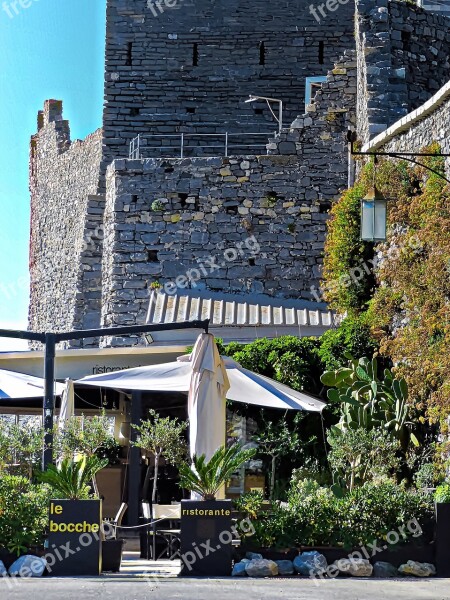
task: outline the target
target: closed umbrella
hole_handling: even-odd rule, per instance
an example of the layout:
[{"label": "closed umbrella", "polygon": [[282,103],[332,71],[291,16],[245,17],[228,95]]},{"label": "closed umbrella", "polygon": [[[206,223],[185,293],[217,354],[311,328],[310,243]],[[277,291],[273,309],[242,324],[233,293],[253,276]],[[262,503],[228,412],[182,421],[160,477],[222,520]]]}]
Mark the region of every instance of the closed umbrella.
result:
[{"label": "closed umbrella", "polygon": [[191,456],[205,454],[208,461],[218,448],[225,445],[226,401],[226,394],[230,386],[224,363],[218,351],[213,334],[202,333],[198,338],[191,355],[186,357],[191,367],[191,375],[188,398],[190,449]]},{"label": "closed umbrella", "polygon": [[62,396],[61,400],[61,404],[59,416],[58,421],[58,429],[61,430],[65,427],[68,421],[74,416],[75,412],[74,389],[74,382],[70,379],[66,379],[65,386]]}]

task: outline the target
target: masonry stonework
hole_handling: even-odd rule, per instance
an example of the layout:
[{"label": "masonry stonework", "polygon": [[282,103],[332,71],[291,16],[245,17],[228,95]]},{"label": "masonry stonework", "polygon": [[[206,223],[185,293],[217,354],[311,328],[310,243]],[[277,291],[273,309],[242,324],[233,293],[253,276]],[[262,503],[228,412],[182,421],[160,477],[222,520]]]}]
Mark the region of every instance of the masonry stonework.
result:
[{"label": "masonry stonework", "polygon": [[356,43],[358,55],[358,86],[359,90],[357,120],[358,126],[358,138],[365,143],[432,96],[449,79],[450,29],[450,18],[428,12],[418,7],[405,2],[382,0],[357,0],[356,27]]},{"label": "masonry stonework", "polygon": [[29,328],[35,331],[55,330],[60,331],[82,327],[79,303],[82,295],[84,304],[85,281],[82,264],[85,232],[91,225],[92,201],[88,200],[98,192],[99,170],[102,153],[102,137],[100,129],[82,141],[70,139],[69,122],[62,119],[62,102],[48,100],[38,118],[38,133],[32,137],[30,163],[31,218],[30,258],[31,296],[29,316]]},{"label": "masonry stonework", "polygon": [[[137,135],[175,134],[179,132],[209,134],[228,131],[241,133],[246,138],[250,132],[271,132],[276,128],[265,102],[250,104],[244,102],[250,94],[283,99],[285,122],[289,123],[304,109],[305,77],[325,75],[346,49],[354,48],[353,25],[354,1],[343,4],[319,24],[310,11],[310,0],[282,0],[274,3],[263,0],[242,1],[180,0],[176,5],[155,16],[146,0],[109,0],[107,14],[104,130],[105,164],[116,158],[128,157],[128,143]],[[172,143],[170,138],[159,139],[146,137],[142,142],[153,146]],[[159,151],[155,148],[147,157],[160,157]]]}]

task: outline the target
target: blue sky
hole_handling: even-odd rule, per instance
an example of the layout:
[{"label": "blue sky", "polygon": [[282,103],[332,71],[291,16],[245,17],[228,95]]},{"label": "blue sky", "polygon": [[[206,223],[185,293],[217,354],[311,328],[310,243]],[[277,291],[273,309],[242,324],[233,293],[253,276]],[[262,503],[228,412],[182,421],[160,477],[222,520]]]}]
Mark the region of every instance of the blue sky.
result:
[{"label": "blue sky", "polygon": [[[64,117],[70,121],[72,139],[82,138],[101,126],[103,98],[104,35],[105,25],[105,0],[0,0],[0,191],[1,223],[0,248],[0,328],[26,328],[28,305],[28,256],[29,222],[28,159],[30,136],[36,132],[37,111],[43,108],[44,99],[62,99],[64,103]],[[0,350],[24,347],[22,343],[0,339]]]}]

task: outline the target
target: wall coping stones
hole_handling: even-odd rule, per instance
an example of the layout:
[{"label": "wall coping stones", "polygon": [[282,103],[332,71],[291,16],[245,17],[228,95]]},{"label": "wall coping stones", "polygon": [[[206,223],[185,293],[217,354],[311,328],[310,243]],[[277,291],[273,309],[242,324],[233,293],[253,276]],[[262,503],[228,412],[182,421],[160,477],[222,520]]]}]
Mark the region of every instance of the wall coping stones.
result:
[{"label": "wall coping stones", "polygon": [[434,112],[443,104],[450,99],[450,80],[433,96],[421,106],[400,119],[383,132],[362,146],[362,152],[374,151],[384,146],[395,137],[399,134],[409,129],[415,124],[421,121]]}]

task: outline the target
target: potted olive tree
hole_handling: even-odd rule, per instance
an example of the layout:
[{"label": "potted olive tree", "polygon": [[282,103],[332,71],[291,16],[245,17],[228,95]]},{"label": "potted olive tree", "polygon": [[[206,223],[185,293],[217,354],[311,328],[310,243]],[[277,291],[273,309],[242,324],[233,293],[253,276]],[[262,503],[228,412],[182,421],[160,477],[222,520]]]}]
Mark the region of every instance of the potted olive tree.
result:
[{"label": "potted olive tree", "polygon": [[181,487],[198,495],[202,500],[186,500],[181,502],[181,545],[182,575],[228,576],[231,572],[232,544],[232,506],[230,500],[219,500],[215,497],[234,472],[255,455],[256,449],[243,449],[238,443],[228,447],[220,446],[208,461],[205,455],[193,456],[192,465],[184,463],[179,466]]},{"label": "potted olive tree", "polygon": [[[187,427],[187,423],[181,422],[178,419],[169,417],[160,417],[152,408],[149,412],[149,419],[141,421],[141,425],[131,425],[137,432],[138,436],[136,442],[131,443],[140,449],[145,453],[154,455],[154,471],[152,493],[151,499],[153,504],[157,502],[157,496],[159,467],[162,456],[168,464],[177,466],[186,458],[186,444],[183,434]],[[149,479],[150,471],[150,465],[145,478],[144,488],[146,488]]]}]

